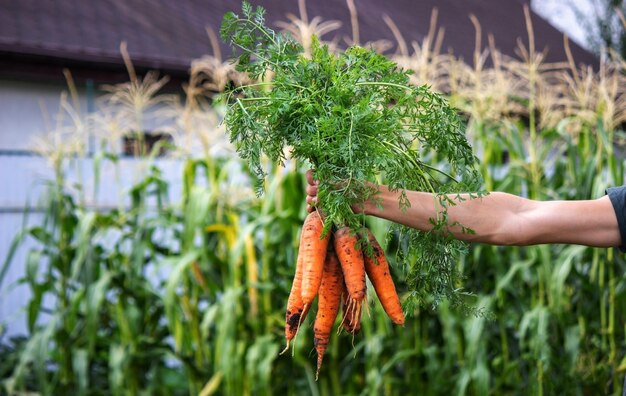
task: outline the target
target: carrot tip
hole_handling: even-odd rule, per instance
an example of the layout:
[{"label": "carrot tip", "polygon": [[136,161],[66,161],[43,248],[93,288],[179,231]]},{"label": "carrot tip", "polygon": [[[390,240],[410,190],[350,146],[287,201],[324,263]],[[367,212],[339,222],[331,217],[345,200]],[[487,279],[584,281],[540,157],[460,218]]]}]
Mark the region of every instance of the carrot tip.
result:
[{"label": "carrot tip", "polygon": [[354,316],[355,314],[354,320],[355,322],[361,318],[362,312],[362,306],[363,306],[362,302],[360,302],[356,300],[354,300],[355,302],[355,307]]},{"label": "carrot tip", "polygon": [[367,297],[365,297],[364,300],[365,309],[367,314],[368,318],[371,318],[371,314],[369,304],[367,304]]},{"label": "carrot tip", "polygon": [[283,355],[289,348],[290,344],[290,340],[288,338],[287,341],[286,346],[279,354],[279,355]]},{"label": "carrot tip", "polygon": [[318,355],[317,367],[315,380],[317,381],[319,377],[319,373],[321,369],[322,364],[323,354],[325,352],[321,352],[321,355]]},{"label": "carrot tip", "polygon": [[[299,319],[298,324],[294,338],[294,343],[297,340],[297,336],[298,336],[303,317],[307,311],[307,310],[309,306],[308,304],[304,304],[302,313]],[[295,356],[295,344],[294,344],[294,348],[292,350],[292,357]],[[287,340],[287,349],[289,346],[289,340]]]},{"label": "carrot tip", "polygon": [[[298,327],[296,331],[296,337],[303,319],[303,315],[304,316],[306,315],[301,314],[298,323]],[[303,313],[308,312],[309,306],[310,305],[305,303],[302,311]]]}]

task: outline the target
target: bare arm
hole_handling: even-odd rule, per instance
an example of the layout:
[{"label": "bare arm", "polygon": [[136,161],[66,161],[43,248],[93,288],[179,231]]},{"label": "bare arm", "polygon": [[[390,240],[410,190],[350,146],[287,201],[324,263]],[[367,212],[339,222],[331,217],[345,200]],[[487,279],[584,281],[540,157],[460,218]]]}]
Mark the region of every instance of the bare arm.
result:
[{"label": "bare arm", "polygon": [[[448,207],[448,224],[460,224],[473,230],[474,234],[464,233],[461,226],[453,226],[448,229],[456,238],[467,241],[501,245],[528,245],[550,243],[567,243],[601,247],[619,246],[621,242],[617,221],[613,207],[608,197],[592,200],[568,201],[534,201],[510,194],[495,192],[483,197],[471,199],[466,195],[461,195],[465,200]],[[432,194],[410,191],[406,194],[412,206],[403,212],[398,206],[398,193],[393,193],[382,187],[380,196],[382,205],[382,209],[370,203],[365,208],[365,213],[379,217],[421,230],[429,230],[432,226],[428,220],[437,216],[436,208],[442,209]]]},{"label": "bare arm", "polygon": [[[535,201],[506,193],[495,192],[480,198],[469,199],[469,195],[460,195],[466,199],[448,207],[448,224],[458,223],[474,231],[474,234],[466,233],[459,225],[448,228],[455,238],[466,241],[500,245],[527,245],[551,243],[566,243],[600,247],[616,247],[622,244],[615,212],[608,196],[593,200],[563,201]],[[381,208],[369,201],[363,209],[364,213],[422,230],[429,230],[433,227],[429,220],[436,217],[441,208],[433,194],[413,191],[406,191],[411,207],[403,211],[398,205],[398,192],[392,192],[382,185],[379,196]],[[308,196],[307,200],[310,204],[317,192],[316,186],[309,176]]]}]

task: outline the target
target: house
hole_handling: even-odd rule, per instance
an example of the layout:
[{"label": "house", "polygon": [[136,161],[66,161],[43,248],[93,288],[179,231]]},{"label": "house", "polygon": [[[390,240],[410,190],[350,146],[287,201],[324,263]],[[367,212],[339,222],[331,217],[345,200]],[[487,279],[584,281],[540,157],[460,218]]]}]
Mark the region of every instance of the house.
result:
[{"label": "house", "polygon": [[[95,101],[102,93],[101,84],[126,81],[128,76],[120,51],[120,43],[125,41],[136,71],[141,75],[151,69],[171,77],[166,90],[180,94],[182,85],[187,79],[192,60],[208,54],[216,55],[206,28],[218,30],[223,13],[240,8],[240,1],[218,1],[182,0],[174,2],[161,0],[60,0],[56,1],[6,0],[0,3],[0,184],[5,187],[0,191],[0,259],[6,257],[12,239],[22,223],[27,201],[34,202],[41,191],[38,187],[41,180],[51,176],[44,159],[31,153],[33,139],[49,129],[59,108],[61,92],[67,88],[63,69],[69,70],[77,88],[77,102],[81,112],[88,113],[95,109]],[[428,33],[432,8],[438,8],[438,25],[446,28],[442,47],[470,61],[473,55],[475,28],[468,15],[474,15],[481,24],[484,41],[491,32],[497,39],[496,45],[502,52],[513,56],[518,38],[526,40],[527,34],[522,8],[528,2],[521,0],[502,0],[489,2],[478,0],[391,0],[384,2],[369,0],[342,1],[334,0],[309,0],[305,8],[294,1],[259,0],[255,2],[267,8],[267,18],[271,25],[286,20],[288,12],[309,20],[319,15],[324,21],[337,20],[342,25],[323,38],[330,39],[334,36],[340,45],[355,39],[362,43],[384,39],[393,44],[386,50],[393,53],[397,48],[393,30],[384,22],[383,15],[387,15],[408,42],[422,40]],[[537,15],[532,14],[537,49],[549,48],[548,61],[565,60],[561,34]],[[0,322],[18,317],[15,301],[24,301],[24,290],[17,290],[8,298],[0,298]],[[572,42],[572,53],[578,63],[596,64],[595,57]],[[2,287],[21,275],[21,268],[11,268]],[[87,135],[87,152],[96,150],[94,143]],[[25,248],[18,252],[15,262],[24,262]],[[217,48],[226,56],[230,50],[223,43]],[[9,330],[14,333],[25,330],[17,324]],[[106,197],[96,205],[112,205]],[[171,163],[172,177],[176,177],[176,163]],[[36,209],[29,219],[36,221],[38,215]],[[358,17],[358,32],[352,23]],[[127,166],[132,166],[132,158],[128,158]]]},{"label": "house", "polygon": [[[0,3],[0,93],[10,107],[3,106],[1,113],[0,150],[26,150],[28,139],[42,129],[35,121],[41,111],[38,99],[47,98],[53,103],[66,84],[62,71],[65,67],[70,70],[88,110],[93,108],[92,101],[100,84],[128,80],[120,52],[120,42],[127,42],[130,55],[138,73],[153,69],[171,77],[170,87],[178,90],[187,77],[191,61],[213,52],[207,28],[218,31],[224,12],[240,9],[240,1],[211,1],[185,0],[174,2],[140,0],[128,2],[117,0],[62,0],[53,2],[12,0]],[[445,29],[442,51],[450,50],[470,63],[473,56],[475,29],[469,16],[473,14],[482,26],[483,46],[487,43],[487,35],[492,34],[496,37],[496,45],[503,53],[514,56],[518,38],[528,41],[522,7],[529,2],[522,0],[503,0],[496,2],[439,0],[394,0],[386,2],[367,0],[311,0],[303,6],[309,20],[320,15],[324,21],[337,20],[342,26],[323,38],[338,37],[341,44],[354,35],[349,4],[354,4],[358,23],[358,38],[361,43],[383,39],[392,43],[391,51],[396,50],[396,40],[392,31],[382,18],[387,15],[395,24],[407,42],[420,41],[427,35],[432,8],[438,9],[438,25]],[[531,12],[536,48],[549,50],[547,61],[565,61],[562,34],[541,18]],[[286,20],[289,13],[302,16],[296,1],[278,1],[260,0],[255,2],[265,7],[270,25]],[[597,64],[596,57],[572,42],[572,53],[578,63]],[[32,125],[25,125],[17,116],[12,106],[19,106],[21,112],[28,112]],[[231,52],[223,42],[220,50],[225,57]],[[14,134],[18,127],[21,132],[18,140]]]}]

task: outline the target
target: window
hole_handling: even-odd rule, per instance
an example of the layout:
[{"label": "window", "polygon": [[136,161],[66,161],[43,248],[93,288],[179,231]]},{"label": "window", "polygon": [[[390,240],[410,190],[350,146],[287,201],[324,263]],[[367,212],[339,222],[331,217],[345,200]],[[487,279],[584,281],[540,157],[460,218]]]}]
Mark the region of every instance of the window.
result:
[{"label": "window", "polygon": [[[123,154],[127,156],[137,157],[150,155],[154,154],[159,157],[167,155],[172,149],[173,141],[172,136],[166,133],[152,132],[142,132],[140,133],[131,133],[123,137]],[[153,153],[156,148],[157,152]]]}]

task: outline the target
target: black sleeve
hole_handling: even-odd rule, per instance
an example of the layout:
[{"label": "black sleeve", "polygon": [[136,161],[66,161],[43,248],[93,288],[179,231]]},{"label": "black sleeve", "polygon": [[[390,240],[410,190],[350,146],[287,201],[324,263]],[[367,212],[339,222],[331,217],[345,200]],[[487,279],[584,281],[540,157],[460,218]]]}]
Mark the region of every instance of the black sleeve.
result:
[{"label": "black sleeve", "polygon": [[620,187],[612,187],[607,189],[606,192],[607,193],[615,211],[616,216],[619,228],[620,235],[621,239],[621,244],[620,249],[622,252],[626,252],[626,186],[622,186]]}]

